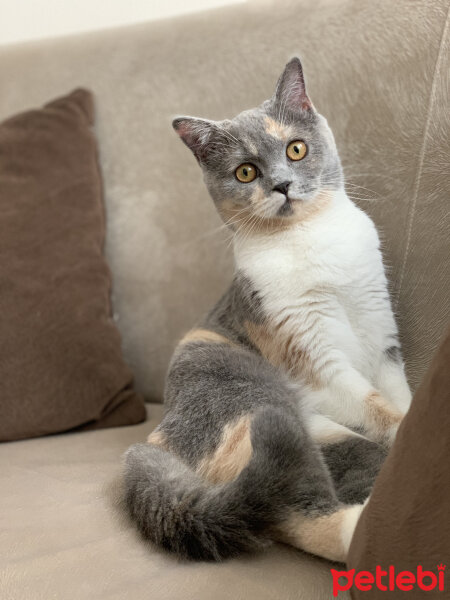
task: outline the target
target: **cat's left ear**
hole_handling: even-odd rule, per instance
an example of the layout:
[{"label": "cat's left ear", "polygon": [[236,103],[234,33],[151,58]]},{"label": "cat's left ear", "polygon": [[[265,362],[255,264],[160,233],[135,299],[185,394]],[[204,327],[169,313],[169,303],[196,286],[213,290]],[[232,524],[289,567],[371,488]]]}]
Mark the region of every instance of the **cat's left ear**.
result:
[{"label": "cat's left ear", "polygon": [[313,110],[313,106],[306,92],[305,82],[301,63],[298,57],[294,57],[286,66],[284,71],[280,78],[279,78],[275,94],[275,101],[280,107],[284,107],[294,112]]},{"label": "cat's left ear", "polygon": [[192,117],[178,117],[173,120],[172,125],[182,140],[191,150],[200,164],[205,162],[212,148],[216,130],[216,125],[214,121]]}]

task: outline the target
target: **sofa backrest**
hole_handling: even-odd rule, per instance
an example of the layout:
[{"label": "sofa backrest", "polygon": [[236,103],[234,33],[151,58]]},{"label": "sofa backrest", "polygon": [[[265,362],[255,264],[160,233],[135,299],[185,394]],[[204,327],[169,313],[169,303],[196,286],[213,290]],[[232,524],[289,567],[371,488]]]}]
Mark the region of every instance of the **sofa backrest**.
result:
[{"label": "sofa backrest", "polygon": [[268,98],[285,63],[295,53],[302,57],[311,98],[333,128],[347,174],[349,194],[373,216],[381,234],[410,380],[414,387],[427,365],[449,315],[450,256],[448,243],[450,182],[448,172],[449,125],[448,94],[449,31],[445,27],[449,0],[405,0],[306,0],[300,2],[255,2],[179,18],[81,36],[0,48],[0,118],[41,103],[81,85],[94,90],[97,103],[97,132],[100,142],[107,214],[107,255],[114,278],[113,301],[127,361],[135,372],[137,386],[149,400],[161,400],[166,367],[176,341],[223,293],[232,275],[232,259],[228,236],[215,212],[194,159],[170,128],[171,117],[180,113],[215,118],[227,118]]}]

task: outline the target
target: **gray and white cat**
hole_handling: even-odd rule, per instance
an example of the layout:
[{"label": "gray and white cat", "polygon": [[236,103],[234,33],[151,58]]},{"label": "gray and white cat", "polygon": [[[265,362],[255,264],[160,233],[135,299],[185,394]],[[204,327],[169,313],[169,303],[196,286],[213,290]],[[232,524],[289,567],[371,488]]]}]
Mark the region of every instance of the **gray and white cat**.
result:
[{"label": "gray and white cat", "polygon": [[143,534],[161,546],[184,557],[218,560],[278,539],[326,558],[344,561],[357,520],[385,454],[410,403],[410,393],[405,376],[374,222],[346,196],[341,166],[332,133],[307,96],[300,62],[296,57],[287,64],[271,100],[230,120],[216,122],[188,117],[176,118],[172,125],[197,158],[218,211],[234,233],[235,276],[230,288],[205,319],[182,339],[174,353],[167,377],[165,418],[144,444],[133,445],[127,453],[125,477],[127,507]]}]

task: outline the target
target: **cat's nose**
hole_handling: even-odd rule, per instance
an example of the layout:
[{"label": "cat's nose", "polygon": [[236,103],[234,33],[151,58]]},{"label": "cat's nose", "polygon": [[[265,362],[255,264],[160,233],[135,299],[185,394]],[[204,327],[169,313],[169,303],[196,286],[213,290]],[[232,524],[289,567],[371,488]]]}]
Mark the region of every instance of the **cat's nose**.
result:
[{"label": "cat's nose", "polygon": [[290,181],[286,181],[276,185],[273,189],[273,191],[277,191],[284,194],[285,195],[287,195],[288,190],[289,186],[291,183]]}]

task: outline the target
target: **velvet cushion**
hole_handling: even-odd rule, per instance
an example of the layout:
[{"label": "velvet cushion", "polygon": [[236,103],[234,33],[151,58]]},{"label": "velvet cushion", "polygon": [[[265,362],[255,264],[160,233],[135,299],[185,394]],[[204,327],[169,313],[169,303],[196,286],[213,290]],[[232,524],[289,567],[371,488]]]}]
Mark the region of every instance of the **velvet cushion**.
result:
[{"label": "velvet cushion", "polygon": [[1,331],[0,356],[0,441],[12,440],[74,429],[124,425],[139,422],[145,418],[144,403],[132,388],[132,375],[122,359],[119,334],[112,319],[110,303],[111,276],[103,256],[105,226],[102,199],[102,185],[97,156],[97,144],[91,127],[93,123],[93,98],[89,91],[79,89],[48,104],[44,108],[17,115],[0,124],[0,309]]}]

